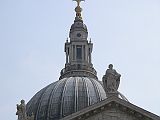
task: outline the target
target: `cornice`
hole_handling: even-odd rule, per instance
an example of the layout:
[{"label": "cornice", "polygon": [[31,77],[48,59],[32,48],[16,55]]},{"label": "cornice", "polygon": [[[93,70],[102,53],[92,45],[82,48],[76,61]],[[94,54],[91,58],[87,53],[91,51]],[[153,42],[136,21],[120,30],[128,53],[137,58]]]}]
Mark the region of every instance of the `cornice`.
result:
[{"label": "cornice", "polygon": [[154,114],[143,109],[132,104],[117,97],[113,96],[93,105],[79,111],[63,118],[60,120],[84,120],[94,115],[104,111],[106,110],[110,110],[111,108],[115,108],[127,113],[127,114],[132,115],[141,120],[160,120],[160,117]]}]

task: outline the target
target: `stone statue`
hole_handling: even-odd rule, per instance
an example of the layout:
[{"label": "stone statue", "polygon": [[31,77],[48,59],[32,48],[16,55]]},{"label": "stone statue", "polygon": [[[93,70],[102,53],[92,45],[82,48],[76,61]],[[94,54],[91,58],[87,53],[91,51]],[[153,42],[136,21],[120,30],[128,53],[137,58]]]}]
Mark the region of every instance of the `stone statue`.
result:
[{"label": "stone statue", "polygon": [[21,104],[19,106],[17,103],[17,110],[16,115],[18,115],[18,120],[27,120],[26,109],[25,101],[23,100],[21,100]]},{"label": "stone statue", "polygon": [[103,82],[104,88],[107,94],[108,93],[117,93],[118,88],[119,86],[121,74],[120,76],[119,72],[118,74],[114,68],[113,70],[113,65],[111,64],[107,67],[109,67],[106,71],[105,75],[103,77]]}]

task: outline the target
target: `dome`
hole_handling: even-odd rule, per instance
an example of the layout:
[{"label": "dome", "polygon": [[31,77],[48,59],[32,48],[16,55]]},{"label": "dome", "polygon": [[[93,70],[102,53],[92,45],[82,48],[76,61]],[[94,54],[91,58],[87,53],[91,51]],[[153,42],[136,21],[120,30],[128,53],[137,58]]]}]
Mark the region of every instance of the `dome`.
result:
[{"label": "dome", "polygon": [[35,120],[57,120],[61,118],[71,114],[84,108],[90,105],[94,104],[103,100],[106,98],[106,95],[101,83],[97,80],[93,78],[85,77],[71,77],[67,78],[64,78],[49,85],[41,90],[33,96],[33,97],[28,103],[26,107],[27,111],[27,115],[31,115],[33,112],[35,116]]},{"label": "dome", "polygon": [[[103,87],[102,82],[98,81],[97,73],[93,66],[92,61],[92,53],[93,45],[91,41],[88,41],[88,33],[86,25],[84,24],[80,14],[77,10],[76,16],[74,22],[71,27],[69,35],[69,40],[67,39],[64,49],[66,59],[65,66],[61,71],[59,80],[49,85],[42,89],[33,96],[31,100],[27,103],[26,107],[27,115],[29,116],[34,115],[34,120],[58,120],[66,116],[76,112],[89,106],[97,103],[107,98],[108,97],[106,92],[104,88],[105,88],[105,83]],[[121,98],[122,99],[127,100],[124,96],[117,91],[116,92],[117,97]],[[81,36],[77,35],[81,33]]]},{"label": "dome", "polygon": [[89,31],[87,29],[87,27],[83,22],[81,19],[76,18],[74,22],[71,26],[70,32],[72,33],[73,31],[80,30],[85,32]]}]

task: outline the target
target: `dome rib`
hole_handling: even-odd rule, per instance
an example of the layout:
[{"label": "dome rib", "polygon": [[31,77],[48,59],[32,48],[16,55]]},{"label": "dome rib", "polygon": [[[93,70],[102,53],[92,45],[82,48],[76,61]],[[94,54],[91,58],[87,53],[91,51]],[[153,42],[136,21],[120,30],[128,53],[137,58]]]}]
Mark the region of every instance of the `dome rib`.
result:
[{"label": "dome rib", "polygon": [[[27,104],[26,109],[30,109],[27,111],[32,111],[32,112],[26,113],[30,116],[32,115],[32,113],[34,111],[35,115],[36,117],[37,112],[35,112],[36,111],[38,111],[38,107],[40,103],[40,101],[44,93],[44,92],[47,88],[48,87],[51,85],[51,84],[47,86],[46,87],[41,90],[35,95],[33,97]],[[31,105],[33,105],[37,106],[35,107]],[[36,99],[33,98],[37,98],[37,102]]]},{"label": "dome rib", "polygon": [[45,91],[49,88],[50,88],[51,84],[47,87],[46,88],[43,92],[40,98],[38,103],[40,104],[37,105],[37,109],[36,112],[37,110],[36,114],[36,119],[39,119],[37,117],[41,117],[43,115],[40,110],[42,103],[43,96],[45,95]]},{"label": "dome rib", "polygon": [[[91,81],[94,83],[92,84],[96,86],[95,87],[98,92],[97,92],[99,100],[99,101],[103,100],[104,96],[106,96],[106,92],[105,94],[104,90],[102,94],[102,90],[99,89],[103,89],[102,85],[101,85],[100,81],[95,81],[95,80],[91,78]],[[100,95],[100,93],[101,93],[101,94]]]},{"label": "dome rib", "polygon": [[[84,91],[86,91],[86,96],[85,97],[87,98],[87,102],[85,101],[83,102],[88,104],[86,105],[89,106],[89,96],[88,98],[89,94],[89,93],[86,81],[85,80],[82,76],[81,79],[84,87]],[[86,106],[85,104],[84,106]],[[85,81],[85,82],[84,83],[84,81]],[[84,93],[84,95],[85,95],[85,94]]]},{"label": "dome rib", "polygon": [[80,110],[88,106],[98,102],[106,98],[106,95],[104,95],[104,90],[102,86],[99,81],[93,78],[83,77],[70,77],[68,78],[64,78],[53,83],[49,85],[41,90],[35,95],[33,97],[28,103],[26,107],[27,113],[27,115],[31,115],[33,112],[35,116],[35,120],[58,120],[64,117]]},{"label": "dome rib", "polygon": [[98,101],[96,93],[95,88],[93,84],[94,83],[92,83],[90,78],[86,78],[85,81],[87,82],[85,82],[87,87],[88,93],[88,101],[89,99],[88,105],[91,105],[97,101]]},{"label": "dome rib", "polygon": [[77,77],[75,78],[79,81],[77,82],[78,84],[78,90],[77,103],[77,111],[80,110],[86,106],[88,106],[87,102],[88,104],[88,101],[87,92],[84,81],[81,77]]},{"label": "dome rib", "polygon": [[74,112],[74,107],[71,106],[75,104],[73,104],[74,102],[74,96],[75,98],[74,89],[74,81],[75,81],[71,76],[69,79],[68,77],[68,81],[67,79],[62,95],[63,94],[62,98],[61,111],[61,117],[63,117]]},{"label": "dome rib", "polygon": [[[67,79],[63,79],[63,80],[59,81],[59,83],[57,83],[57,85],[55,87],[52,91],[50,95],[50,98],[48,103],[48,109],[47,109],[47,112],[48,114],[47,114],[47,120],[49,120],[50,119],[50,116],[52,116],[52,114],[54,114],[53,112],[51,115],[49,111],[50,111],[50,109],[52,109],[52,107],[53,105],[56,105],[56,100],[53,102],[52,100],[54,100],[53,98],[54,98],[55,94],[56,94],[56,92],[59,87],[62,84],[62,89],[64,87],[65,83],[67,81]],[[63,98],[61,96],[62,96],[62,94],[59,95],[59,99]],[[55,111],[55,116],[58,116],[58,114],[57,113],[60,113],[58,112],[56,113],[56,111]],[[57,110],[57,111],[60,111],[60,109]],[[57,108],[59,108],[58,106]],[[51,105],[49,106],[49,105]],[[57,98],[58,98],[58,97]],[[55,103],[54,102],[55,102]],[[54,103],[54,104],[53,103]],[[55,106],[54,107],[55,107]],[[57,115],[56,114],[57,114]]]},{"label": "dome rib", "polygon": [[78,78],[74,78],[75,80],[75,106],[74,110],[75,108],[74,112],[77,112],[78,110],[78,85],[79,79]]},{"label": "dome rib", "polygon": [[90,80],[92,83],[93,84],[96,95],[96,99],[97,97],[99,102],[101,98],[100,97],[98,93],[99,93],[99,88],[98,90],[97,86],[95,82],[97,81],[93,81],[90,77]]},{"label": "dome rib", "polygon": [[[47,113],[46,111],[46,118],[44,119],[48,120],[48,116],[49,106],[51,104],[47,104],[46,109]],[[48,103],[50,103],[51,97],[54,90],[53,88],[51,91],[51,94],[49,96]],[[54,83],[55,87],[57,86],[55,85]]]}]

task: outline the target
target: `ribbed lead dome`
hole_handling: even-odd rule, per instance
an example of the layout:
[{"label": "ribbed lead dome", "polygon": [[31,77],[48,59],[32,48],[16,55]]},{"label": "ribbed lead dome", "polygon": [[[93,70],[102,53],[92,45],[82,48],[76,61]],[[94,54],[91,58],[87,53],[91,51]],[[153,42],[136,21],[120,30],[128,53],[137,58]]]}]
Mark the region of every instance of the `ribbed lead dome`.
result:
[{"label": "ribbed lead dome", "polygon": [[[58,120],[66,116],[78,111],[91,105],[99,102],[105,99],[106,99],[106,94],[104,89],[100,81],[98,81],[97,73],[93,66],[92,61],[92,55],[93,45],[91,41],[92,40],[88,41],[88,34],[87,27],[83,22],[81,15],[81,9],[79,5],[79,4],[82,0],[77,0],[76,15],[74,22],[71,27],[69,36],[69,40],[66,41],[65,46],[66,61],[65,66],[62,70],[61,73],[59,80],[47,86],[34,95],[32,99],[28,102],[26,108],[28,117],[29,116],[33,114],[35,116],[34,120]],[[123,99],[127,99],[124,96],[119,93],[118,92],[118,96]]]},{"label": "ribbed lead dome", "polygon": [[70,114],[80,110],[88,106],[98,102],[106,98],[106,95],[104,90],[100,82],[99,81],[92,78],[84,77],[71,77],[67,78],[64,78],[49,85],[41,90],[28,102],[27,107],[27,114],[30,115],[31,115],[33,112],[35,116],[35,120],[57,120]]}]

